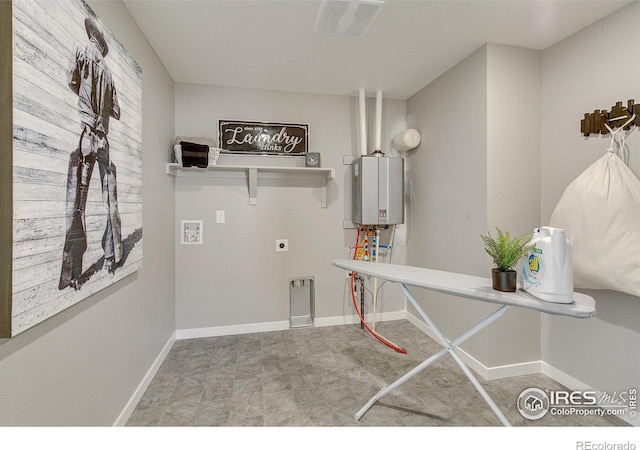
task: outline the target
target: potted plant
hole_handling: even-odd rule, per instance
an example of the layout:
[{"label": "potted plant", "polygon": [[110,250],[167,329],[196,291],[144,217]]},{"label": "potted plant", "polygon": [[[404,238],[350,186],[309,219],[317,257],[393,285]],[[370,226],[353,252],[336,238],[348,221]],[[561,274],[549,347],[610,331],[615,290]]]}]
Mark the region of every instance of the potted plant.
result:
[{"label": "potted plant", "polygon": [[497,232],[497,238],[495,238],[489,233],[481,236],[485,244],[485,250],[491,257],[495,266],[492,270],[492,283],[493,289],[506,292],[512,292],[516,291],[517,273],[513,268],[522,256],[535,246],[528,244],[532,236],[525,234],[512,240],[509,232],[496,228]]}]

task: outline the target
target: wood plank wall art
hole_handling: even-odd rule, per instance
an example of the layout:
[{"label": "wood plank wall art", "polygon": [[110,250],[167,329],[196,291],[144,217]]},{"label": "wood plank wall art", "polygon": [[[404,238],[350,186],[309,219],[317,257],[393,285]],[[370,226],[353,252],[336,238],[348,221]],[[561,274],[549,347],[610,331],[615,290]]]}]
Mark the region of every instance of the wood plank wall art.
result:
[{"label": "wood plank wall art", "polygon": [[13,337],[138,270],[142,265],[142,70],[83,0],[14,0],[0,2],[0,39],[2,60],[0,142],[2,151],[0,197],[0,250],[2,266],[0,274],[0,338]]}]

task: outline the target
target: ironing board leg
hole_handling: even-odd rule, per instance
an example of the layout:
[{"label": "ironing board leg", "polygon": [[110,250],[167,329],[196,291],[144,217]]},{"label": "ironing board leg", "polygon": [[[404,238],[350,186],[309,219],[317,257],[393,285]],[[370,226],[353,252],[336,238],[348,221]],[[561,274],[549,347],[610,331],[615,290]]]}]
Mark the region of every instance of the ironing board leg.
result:
[{"label": "ironing board leg", "polygon": [[401,286],[407,297],[434,333],[444,348],[436,353],[394,382],[378,391],[354,416],[355,420],[360,420],[365,413],[380,399],[393,390],[403,384],[417,374],[438,360],[448,352],[460,367],[471,382],[499,419],[503,425],[510,426],[510,424],[504,415],[477,380],[459,356],[455,350],[456,347],[487,326],[499,318],[506,312],[508,305],[504,305],[492,313],[483,320],[453,341],[448,341],[421,307],[410,292],[405,285]]},{"label": "ironing board leg", "polygon": [[360,420],[363,415],[380,399],[393,390],[403,384],[417,374],[439,359],[447,353],[447,349],[444,348],[437,353],[433,355],[397,380],[391,384],[383,388],[374,395],[354,416],[355,420]]}]

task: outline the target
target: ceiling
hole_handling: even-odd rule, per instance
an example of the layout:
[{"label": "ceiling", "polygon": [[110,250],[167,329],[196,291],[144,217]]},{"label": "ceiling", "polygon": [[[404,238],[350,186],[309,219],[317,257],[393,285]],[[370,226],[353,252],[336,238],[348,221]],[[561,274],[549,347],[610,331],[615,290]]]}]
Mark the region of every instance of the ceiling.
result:
[{"label": "ceiling", "polygon": [[543,50],[631,2],[612,0],[597,1],[583,0],[556,1],[544,0],[477,0],[469,1],[447,0],[387,0],[365,37],[340,36],[313,32],[314,24],[322,2],[314,0],[144,0],[124,0],[126,6],[176,82],[338,95],[356,95],[359,88],[365,88],[370,96],[380,89],[386,98],[405,100],[487,42]]}]

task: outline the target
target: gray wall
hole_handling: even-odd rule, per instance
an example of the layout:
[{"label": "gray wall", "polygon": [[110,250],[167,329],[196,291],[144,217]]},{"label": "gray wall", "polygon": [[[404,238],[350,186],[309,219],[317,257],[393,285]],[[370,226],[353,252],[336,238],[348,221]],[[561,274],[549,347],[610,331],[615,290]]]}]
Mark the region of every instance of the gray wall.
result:
[{"label": "gray wall", "polygon": [[[410,175],[410,218],[408,248],[408,264],[488,277],[492,263],[484,251],[480,235],[490,231],[495,235],[495,226],[519,236],[539,225],[539,126],[536,122],[540,109],[540,56],[536,51],[488,43],[407,101],[408,124],[422,130],[423,140],[418,149],[411,151],[408,158]],[[540,360],[539,314],[514,308],[507,313],[504,318],[463,345],[464,350],[486,367],[520,364]],[[418,292],[419,299],[450,339],[456,337],[493,310],[495,306],[428,292]],[[526,109],[526,114],[518,113],[519,108]]]},{"label": "gray wall", "polygon": [[[298,277],[315,276],[317,324],[342,323],[353,314],[343,271],[330,265],[332,259],[350,257],[349,247],[355,241],[355,230],[342,228],[350,207],[349,167],[343,163],[343,158],[357,155],[357,97],[303,94],[197,85],[176,84],[176,134],[180,136],[203,136],[217,139],[217,119],[230,119],[306,123],[310,124],[310,151],[320,152],[322,167],[335,168],[336,177],[330,192],[328,208],[321,208],[319,187],[299,187],[294,183],[286,185],[271,183],[258,187],[257,205],[249,206],[247,180],[176,178],[176,230],[182,220],[204,220],[204,245],[182,245],[176,233],[176,324],[179,339],[181,330],[197,330],[202,335],[221,332],[230,333],[241,331],[288,327],[289,311],[289,280]],[[383,110],[383,150],[388,152],[391,136],[405,127],[405,102],[385,99]],[[378,310],[385,313],[404,310],[404,300],[401,295],[384,293]],[[373,143],[374,99],[368,99],[369,143]],[[289,239],[289,252],[275,253],[275,239]],[[217,224],[215,218],[216,210],[226,211],[226,224]],[[273,157],[261,160],[261,164],[282,165]],[[244,156],[247,164],[256,164],[256,156]]]},{"label": "gray wall", "polygon": [[[408,230],[408,264],[485,276],[488,265],[476,236],[497,225],[530,234],[532,226],[547,224],[554,208],[567,185],[604,153],[610,138],[583,137],[580,132],[580,120],[585,112],[609,108],[616,102],[636,99],[640,86],[640,41],[632,39],[615,48],[610,45],[611,36],[635,25],[640,17],[640,4],[635,2],[543,52],[489,44],[476,52],[407,101],[407,122],[422,132],[423,141],[417,150],[409,152],[410,220]],[[610,291],[585,291],[597,300],[597,316],[586,321],[518,311],[497,322],[487,331],[463,346],[467,352],[488,367],[540,360],[544,371],[573,388],[589,387],[610,392],[636,387],[640,374],[637,349],[640,343],[640,303],[636,297]],[[464,300],[418,292],[423,307],[441,324],[450,338],[487,309]],[[631,152],[630,168],[640,175],[640,160],[637,156],[640,137],[637,130],[626,140]],[[507,176],[501,173],[502,158],[514,158],[507,166],[518,169]]]},{"label": "gray wall", "polygon": [[[409,213],[407,262],[411,265],[481,276],[486,276],[486,260],[479,235],[486,230],[487,216],[487,50],[484,46],[407,100],[407,123],[421,132],[422,140],[418,148],[408,152],[408,199]],[[460,334],[488,312],[485,304],[416,289],[414,295],[448,338]],[[482,362],[487,362],[486,330],[465,344],[464,348]]]},{"label": "gray wall", "polygon": [[[504,45],[487,44],[487,228],[494,236],[496,227],[510,231],[514,237],[524,234],[531,234],[534,228],[540,226],[540,124],[539,119],[541,111],[541,55],[539,51]],[[494,367],[540,360],[540,313],[522,308],[511,308],[504,317],[488,328],[489,367]],[[492,264],[489,257],[485,255],[490,268]]]},{"label": "gray wall", "polygon": [[88,2],[94,11],[140,65],[143,71],[143,190],[144,261],[142,270],[0,345],[0,425],[85,425],[102,426],[114,424],[143,378],[174,332],[174,231],[173,180],[163,172],[174,127],[173,82],[124,6],[121,2]]},{"label": "gray wall", "polygon": [[[288,317],[288,278],[315,274],[317,290],[317,316],[329,321],[352,313],[342,272],[329,266],[332,258],[348,257],[356,233],[342,226],[348,210],[348,169],[342,157],[357,154],[357,98],[184,85],[175,85],[121,2],[91,1],[92,8],[143,68],[143,173],[144,267],[129,277],[0,346],[0,425],[112,425],[175,330],[286,321]],[[603,153],[607,140],[580,137],[578,123],[585,112],[634,97],[640,88],[639,41],[626,38],[623,46],[611,46],[611,37],[634,28],[640,18],[640,5],[636,2],[542,53],[542,105],[536,106],[535,52],[487,44],[406,102],[386,101],[383,115],[385,151],[392,136],[405,128],[405,121],[422,132],[422,145],[408,154],[408,224],[400,230],[399,256],[410,264],[485,276],[489,266],[478,235],[512,217],[496,200],[501,187],[493,184],[501,167],[495,163],[513,148],[518,160],[512,163],[528,170],[527,177],[538,178],[541,188],[524,194],[529,202],[514,206],[519,213],[509,227],[529,233],[530,221],[546,222],[567,184]],[[536,315],[508,315],[495,330],[486,331],[465,345],[465,350],[485,365],[514,364],[537,357],[571,377],[602,390],[621,390],[636,386],[640,375],[636,352],[640,341],[640,303],[637,298],[613,292],[589,291],[598,300],[598,317],[583,321]],[[175,135],[215,136],[218,118],[310,122],[312,150],[321,152],[323,166],[336,168],[336,178],[327,209],[320,208],[318,187],[260,186],[257,206],[249,206],[246,183],[176,180],[164,174],[170,143]],[[416,292],[421,302],[449,336],[458,333],[493,308],[466,300]],[[205,220],[205,246],[180,246],[176,226],[182,218]],[[382,311],[393,313],[403,309],[402,297],[392,290],[384,296]],[[276,238],[289,238],[290,252],[276,254],[274,248]],[[215,210],[227,212],[227,224],[215,224]],[[637,131],[628,141],[633,153],[640,145]],[[510,73],[520,77],[516,84],[502,87]],[[632,152],[632,169],[639,174],[639,161]],[[537,113],[542,119],[537,140],[535,128]],[[511,124],[514,134],[498,133]]]},{"label": "gray wall", "polygon": [[[557,203],[568,184],[601,156],[609,145],[609,137],[592,136],[585,139],[580,132],[580,119],[588,112],[598,109],[610,109],[617,101],[638,100],[640,89],[640,42],[637,38],[625,39],[622,46],[611,46],[611,37],[640,23],[640,2],[635,2],[545,51],[543,55],[542,174],[541,184],[543,221],[548,221]],[[598,315],[593,319],[581,321],[545,316],[542,322],[542,359],[564,373],[600,390],[619,391],[639,386],[640,366],[638,359],[640,344],[640,301],[638,297],[610,291],[593,290],[584,292],[596,298]],[[626,141],[630,150],[630,166],[636,175],[640,175],[640,132],[636,129]]]}]

